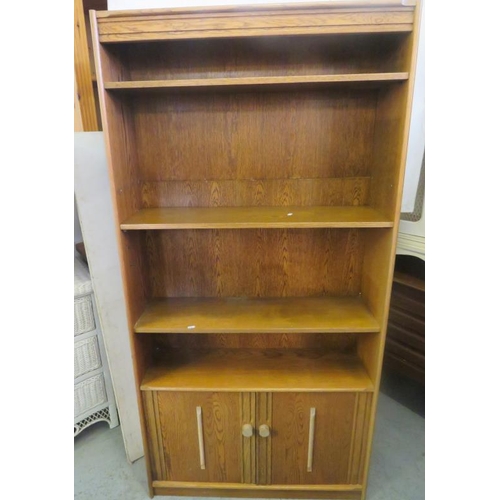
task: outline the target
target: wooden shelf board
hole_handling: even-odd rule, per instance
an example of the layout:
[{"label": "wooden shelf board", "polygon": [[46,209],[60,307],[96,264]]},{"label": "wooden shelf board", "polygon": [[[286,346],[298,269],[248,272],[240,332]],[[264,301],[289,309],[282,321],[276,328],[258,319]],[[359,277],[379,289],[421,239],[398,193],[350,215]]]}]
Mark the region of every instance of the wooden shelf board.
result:
[{"label": "wooden shelf board", "polygon": [[408,72],[388,72],[382,73],[340,74],[318,75],[278,76],[239,77],[225,78],[204,78],[157,80],[137,81],[110,81],[104,83],[104,88],[108,90],[155,89],[198,87],[250,86],[269,85],[319,84],[329,83],[358,82],[380,82],[401,81],[408,80]]},{"label": "wooden shelf board", "polygon": [[380,331],[380,326],[361,299],[357,297],[288,297],[286,298],[179,298],[157,299],[150,302],[136,324],[134,329],[138,333],[285,333],[291,332],[304,333],[374,333]]},{"label": "wooden shelf board", "polygon": [[375,228],[392,227],[393,223],[374,209],[366,206],[352,206],[348,207],[328,206],[319,206],[315,207],[228,207],[206,208],[156,208],[142,209],[120,225],[122,230],[206,229],[281,228]]},{"label": "wooden shelf board", "polygon": [[148,369],[141,385],[141,390],[198,391],[205,390],[234,391],[373,391],[373,385],[360,360],[354,355],[340,354],[332,351],[279,349],[217,349],[211,350],[171,351],[169,356],[159,364]]}]

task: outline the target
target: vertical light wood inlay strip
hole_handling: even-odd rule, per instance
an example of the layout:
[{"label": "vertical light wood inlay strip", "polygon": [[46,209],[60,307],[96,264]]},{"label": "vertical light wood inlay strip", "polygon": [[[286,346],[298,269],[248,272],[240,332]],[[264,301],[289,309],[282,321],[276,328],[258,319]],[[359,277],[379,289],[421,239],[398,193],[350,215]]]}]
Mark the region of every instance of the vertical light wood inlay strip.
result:
[{"label": "vertical light wood inlay strip", "polygon": [[150,445],[149,447],[150,453],[150,460],[152,464],[152,469],[154,480],[158,480],[162,478],[161,474],[158,444],[158,424],[154,407],[153,396],[153,391],[145,391],[143,394],[143,398],[145,410],[145,415],[147,435],[147,439]]},{"label": "vertical light wood inlay strip", "polygon": [[[249,459],[248,438],[242,435],[241,437],[242,453],[243,455],[242,460],[241,475],[241,479],[243,483],[248,483],[249,473]],[[247,422],[249,401],[248,400],[249,394],[242,392],[240,395],[240,405],[241,425],[243,425]]]},{"label": "vertical light wood inlay strip", "polygon": [[356,429],[357,416],[359,407],[359,393],[356,393],[355,402],[355,406],[353,420],[351,437],[351,441],[349,457],[348,468],[348,473],[347,480],[350,485],[352,482],[352,462],[353,458],[354,448]]},{"label": "vertical light wood inlay strip", "polygon": [[158,400],[158,392],[154,391],[156,392],[151,392],[152,396],[153,406],[154,410],[154,414],[157,428],[157,444],[159,463],[159,469],[161,476],[165,480],[167,480],[167,476],[165,462],[165,451],[163,443],[163,438],[160,424],[160,420]]},{"label": "vertical light wood inlay strip", "polygon": [[371,416],[372,398],[372,394],[366,394],[366,400],[365,419],[363,431],[362,443],[361,460],[359,468],[359,474],[357,482],[362,483],[364,477],[365,463],[365,459],[367,451],[368,445],[368,437],[370,426]]},{"label": "vertical light wood inlay strip", "polygon": [[[257,481],[257,476],[256,453],[256,434],[255,431],[251,439],[251,483],[256,485]],[[257,397],[256,393],[251,393],[251,401],[250,414],[251,418],[250,422],[254,429],[256,428],[256,397]]]},{"label": "vertical light wood inlay strip", "polygon": [[205,460],[204,443],[203,430],[202,409],[199,405],[196,408],[198,435],[199,448],[200,458],[200,468],[205,471]]},{"label": "vertical light wood inlay strip", "polygon": [[265,424],[269,426],[271,430],[271,434],[268,438],[256,437],[257,443],[257,469],[256,483],[262,485],[271,484],[271,446],[273,433],[272,424],[272,393],[257,393],[257,404],[256,413],[257,417],[255,425],[256,430],[261,425]]},{"label": "vertical light wood inlay strip", "polygon": [[271,454],[272,448],[272,438],[273,434],[272,421],[272,393],[267,393],[266,409],[267,417],[267,424],[271,430],[271,436],[267,439],[265,439],[267,450],[267,471],[266,478],[267,484],[271,484],[272,462],[272,458]]},{"label": "vertical light wood inlay strip", "polygon": [[308,448],[307,467],[307,471],[312,473],[313,453],[314,445],[315,423],[316,412],[316,408],[310,408],[310,414],[309,437]]},{"label": "vertical light wood inlay strip", "polygon": [[359,393],[359,403],[355,418],[355,426],[352,438],[353,444],[352,460],[349,480],[351,484],[359,484],[360,478],[360,470],[363,458],[363,440],[367,419],[367,413],[368,409],[367,400],[367,393]]},{"label": "vertical light wood inlay strip", "polygon": [[[255,484],[256,480],[256,461],[255,447],[256,441],[255,433],[250,437],[241,436],[242,442],[243,459],[242,462],[242,482],[245,483]],[[255,430],[255,403],[256,393],[245,393],[240,393],[241,403],[241,418],[242,424],[250,424]]]}]

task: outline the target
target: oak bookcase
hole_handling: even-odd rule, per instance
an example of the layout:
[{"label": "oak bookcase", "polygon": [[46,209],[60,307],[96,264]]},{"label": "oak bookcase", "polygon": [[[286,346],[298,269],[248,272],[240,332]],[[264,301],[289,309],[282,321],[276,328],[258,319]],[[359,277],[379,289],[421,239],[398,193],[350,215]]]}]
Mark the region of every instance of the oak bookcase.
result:
[{"label": "oak bookcase", "polygon": [[364,499],[385,339],[406,153],[418,34],[419,4],[412,0],[373,0],[304,4],[91,13],[98,84],[111,181],[138,397],[140,402],[150,495],[169,495]]}]

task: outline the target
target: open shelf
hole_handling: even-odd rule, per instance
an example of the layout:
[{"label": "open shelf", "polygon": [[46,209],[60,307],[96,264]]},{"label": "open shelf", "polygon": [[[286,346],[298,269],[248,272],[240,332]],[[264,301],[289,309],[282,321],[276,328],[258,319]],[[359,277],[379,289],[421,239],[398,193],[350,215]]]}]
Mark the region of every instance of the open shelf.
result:
[{"label": "open shelf", "polygon": [[208,350],[173,351],[161,364],[148,369],[141,385],[141,390],[198,391],[203,390],[234,391],[373,391],[373,385],[360,360],[354,355],[341,354],[332,351],[279,349],[216,349]]},{"label": "open shelf", "polygon": [[248,207],[186,208],[153,208],[140,210],[119,226],[124,230],[147,230],[182,229],[228,229],[251,228],[383,228],[392,227],[394,223],[373,208],[362,206],[341,207],[335,206],[320,206],[316,207]]},{"label": "open shelf", "polygon": [[295,85],[327,84],[344,83],[349,82],[353,83],[360,82],[380,82],[403,81],[408,79],[408,72],[389,72],[387,73],[332,74],[327,75],[270,76],[242,77],[218,78],[201,78],[154,80],[132,81],[109,81],[104,83],[104,89],[109,90],[156,89],[175,89],[193,87],[199,88],[210,87],[243,86]]},{"label": "open shelf", "polygon": [[288,297],[280,298],[249,299],[245,298],[179,298],[157,299],[150,302],[135,325],[135,332],[140,333],[284,333],[290,332],[343,333],[374,333],[380,331],[380,326],[361,299],[357,297]]}]

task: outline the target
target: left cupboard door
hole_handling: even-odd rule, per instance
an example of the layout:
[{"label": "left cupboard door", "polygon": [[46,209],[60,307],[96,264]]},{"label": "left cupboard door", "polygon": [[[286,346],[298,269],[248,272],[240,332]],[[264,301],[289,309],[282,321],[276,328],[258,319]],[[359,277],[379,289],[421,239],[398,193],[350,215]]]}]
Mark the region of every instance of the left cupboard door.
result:
[{"label": "left cupboard door", "polygon": [[244,482],[242,420],[243,407],[239,393],[219,392],[195,392],[143,391],[148,440],[153,476],[153,480],[162,481],[201,482],[218,482],[237,483]]}]

